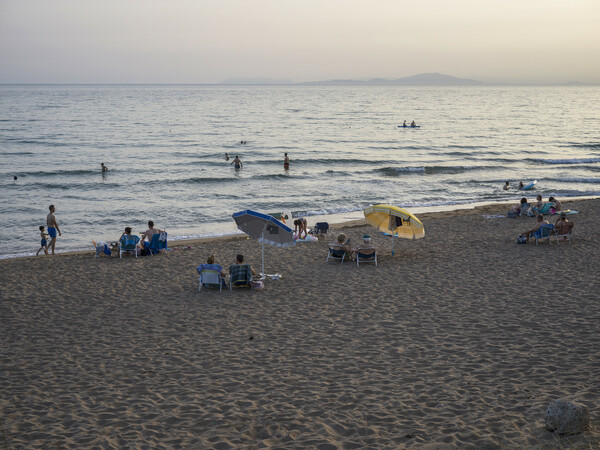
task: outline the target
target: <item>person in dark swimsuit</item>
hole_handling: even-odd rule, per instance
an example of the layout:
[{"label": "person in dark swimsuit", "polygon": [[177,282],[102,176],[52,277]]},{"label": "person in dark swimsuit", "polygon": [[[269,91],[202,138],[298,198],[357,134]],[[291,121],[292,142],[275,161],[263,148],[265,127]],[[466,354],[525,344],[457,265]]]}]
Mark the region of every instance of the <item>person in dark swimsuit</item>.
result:
[{"label": "person in dark swimsuit", "polygon": [[243,168],[242,167],[242,161],[240,160],[238,155],[236,155],[235,159],[229,164],[234,164],[234,168],[237,169]]},{"label": "person in dark swimsuit", "polygon": [[284,158],[284,169],[287,170],[289,169],[289,161],[290,161],[287,153],[285,153]]}]

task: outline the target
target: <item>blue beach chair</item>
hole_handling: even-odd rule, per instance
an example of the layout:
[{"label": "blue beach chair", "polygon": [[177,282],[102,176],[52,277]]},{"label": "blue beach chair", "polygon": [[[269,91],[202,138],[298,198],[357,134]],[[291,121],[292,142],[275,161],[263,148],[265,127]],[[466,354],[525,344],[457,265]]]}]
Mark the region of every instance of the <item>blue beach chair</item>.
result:
[{"label": "blue beach chair", "polygon": [[162,250],[167,251],[167,232],[160,232],[162,233],[157,233],[153,235],[152,239],[149,245],[147,245],[146,249],[151,256],[157,253]]},{"label": "blue beach chair", "polygon": [[119,258],[122,259],[122,254],[132,252],[134,253],[137,259],[137,245],[140,240],[139,236],[133,235],[123,235],[119,241],[118,245],[119,247]]},{"label": "blue beach chair", "polygon": [[551,245],[551,238],[554,234],[554,225],[550,224],[542,224],[538,230],[531,234],[534,239],[537,246],[539,242],[544,239],[547,239],[549,244]]}]

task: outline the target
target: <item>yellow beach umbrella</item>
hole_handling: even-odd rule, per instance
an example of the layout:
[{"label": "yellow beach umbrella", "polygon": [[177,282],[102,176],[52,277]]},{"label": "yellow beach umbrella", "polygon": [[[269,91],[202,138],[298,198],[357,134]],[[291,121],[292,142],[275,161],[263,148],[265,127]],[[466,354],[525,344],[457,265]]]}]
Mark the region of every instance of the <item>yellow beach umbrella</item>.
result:
[{"label": "yellow beach umbrella", "polygon": [[[364,211],[365,218],[370,225],[376,228],[382,233],[395,237],[410,239],[419,239],[425,237],[425,231],[423,225],[418,218],[409,212],[403,209],[393,205],[383,204],[368,206]],[[392,242],[392,255],[394,254],[393,247],[393,239]]]}]

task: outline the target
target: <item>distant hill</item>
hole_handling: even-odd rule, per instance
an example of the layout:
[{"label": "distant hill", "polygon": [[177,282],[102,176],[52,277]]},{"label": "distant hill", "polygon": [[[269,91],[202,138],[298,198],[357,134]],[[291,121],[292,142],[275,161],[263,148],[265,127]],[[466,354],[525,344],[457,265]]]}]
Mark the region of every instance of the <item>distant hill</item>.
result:
[{"label": "distant hill", "polygon": [[484,83],[476,80],[465,79],[438,73],[424,73],[416,75],[397,79],[374,78],[367,80],[353,80],[349,79],[339,80],[331,80],[320,82],[312,82],[304,84],[309,84],[348,85],[392,85],[415,86],[469,86],[484,85]]}]

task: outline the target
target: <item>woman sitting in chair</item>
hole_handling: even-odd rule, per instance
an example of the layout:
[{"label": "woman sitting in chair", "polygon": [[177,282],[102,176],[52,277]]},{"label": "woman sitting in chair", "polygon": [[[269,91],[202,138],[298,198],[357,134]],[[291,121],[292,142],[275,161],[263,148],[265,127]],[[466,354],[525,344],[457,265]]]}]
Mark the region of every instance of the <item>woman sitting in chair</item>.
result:
[{"label": "woman sitting in chair", "polygon": [[202,274],[203,271],[209,271],[218,272],[222,278],[222,282],[223,286],[226,286],[226,274],[222,266],[215,264],[215,259],[214,255],[210,255],[207,260],[207,264],[200,264],[197,268],[198,274]]}]

